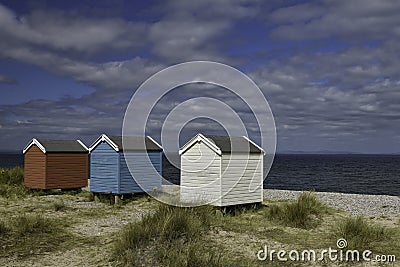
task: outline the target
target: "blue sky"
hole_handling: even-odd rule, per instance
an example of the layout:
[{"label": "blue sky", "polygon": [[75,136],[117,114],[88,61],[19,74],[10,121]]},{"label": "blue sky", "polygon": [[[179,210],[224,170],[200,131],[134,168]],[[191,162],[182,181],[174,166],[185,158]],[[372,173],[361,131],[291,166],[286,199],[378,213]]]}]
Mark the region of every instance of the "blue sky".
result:
[{"label": "blue sky", "polygon": [[[243,1],[40,1],[0,1],[0,150],[20,150],[32,137],[61,139],[78,138],[89,144],[101,133],[120,134],[124,113],[129,100],[139,85],[156,72],[173,64],[194,60],[212,60],[230,65],[249,75],[260,88],[268,100],[275,117],[277,130],[277,151],[344,151],[368,153],[389,153],[400,152],[400,16],[400,3],[396,1]],[[194,86],[174,90],[154,108],[151,120],[161,122],[172,108],[182,101],[199,95],[199,89]],[[238,111],[250,129],[253,122],[248,110],[234,95],[211,88],[200,92],[204,95],[222,100]],[[211,121],[197,120],[185,126],[181,139],[185,140],[198,131],[215,134],[224,133],[221,127]],[[149,128],[149,133],[159,139],[160,127]],[[249,132],[257,140],[257,131]]]}]

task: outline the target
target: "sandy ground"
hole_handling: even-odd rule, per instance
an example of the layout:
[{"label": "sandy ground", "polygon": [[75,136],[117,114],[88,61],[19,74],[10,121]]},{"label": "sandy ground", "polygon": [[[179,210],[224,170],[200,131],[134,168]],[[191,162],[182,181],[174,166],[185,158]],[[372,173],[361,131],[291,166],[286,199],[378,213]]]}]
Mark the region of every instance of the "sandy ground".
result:
[{"label": "sandy ground", "polygon": [[[61,249],[50,253],[44,253],[30,256],[22,259],[14,256],[0,257],[0,266],[113,266],[109,258],[115,236],[122,227],[130,222],[141,219],[143,215],[151,211],[156,202],[150,201],[145,197],[128,203],[122,207],[118,207],[103,203],[87,202],[82,198],[69,195],[50,195],[52,196],[30,197],[14,200],[8,200],[0,199],[0,216],[15,216],[20,213],[41,213],[56,219],[68,221],[67,231],[73,236],[83,237],[75,241],[73,246],[66,250]],[[352,215],[377,216],[388,216],[398,221],[400,210],[400,198],[391,196],[377,196],[331,193],[317,193],[318,197],[324,202],[331,206],[345,211]],[[265,190],[265,197],[274,200],[295,199],[301,192],[281,190]],[[229,238],[229,232],[222,232],[217,236],[232,248],[237,242],[244,242],[239,238]],[[57,201],[64,201],[67,210],[55,212],[51,205]],[[257,242],[252,237],[245,235],[242,239]],[[247,253],[252,253],[252,251],[243,251]],[[80,241],[82,239],[89,242]],[[264,240],[266,244],[269,240]]]},{"label": "sandy ground", "polygon": [[[63,249],[29,256],[22,259],[15,256],[0,257],[0,266],[111,266],[109,259],[112,243],[117,233],[125,225],[136,220],[140,220],[143,215],[150,211],[155,202],[148,202],[142,199],[128,203],[121,208],[102,203],[88,202],[76,197],[67,195],[56,195],[52,196],[30,197],[24,199],[12,200],[7,200],[7,203],[1,202],[0,207],[0,214],[8,213],[8,216],[20,213],[39,213],[61,221],[67,220],[67,231],[72,237],[68,242],[72,243],[67,250]],[[51,204],[57,201],[63,201],[66,206],[65,211],[59,211],[55,212]],[[77,236],[76,240],[72,239]]]}]

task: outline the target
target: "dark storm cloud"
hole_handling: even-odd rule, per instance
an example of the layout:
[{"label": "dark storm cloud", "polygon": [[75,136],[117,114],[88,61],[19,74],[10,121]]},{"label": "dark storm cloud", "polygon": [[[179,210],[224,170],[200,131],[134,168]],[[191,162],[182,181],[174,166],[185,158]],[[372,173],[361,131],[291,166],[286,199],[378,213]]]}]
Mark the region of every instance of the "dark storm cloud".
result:
[{"label": "dark storm cloud", "polygon": [[[314,138],[319,138],[340,140],[344,143],[341,150],[346,151],[346,147],[351,147],[350,150],[363,151],[382,151],[382,145],[374,147],[374,138],[385,138],[389,143],[399,145],[394,138],[400,130],[400,107],[397,103],[400,96],[400,82],[395,70],[400,67],[398,62],[391,59],[391,55],[386,53],[386,45],[380,48],[356,47],[338,53],[300,54],[283,60],[272,62],[262,70],[260,69],[252,75],[266,94],[274,112],[278,127],[278,137],[289,137],[294,140],[299,136],[307,136],[300,143],[290,145],[304,151],[313,142],[321,143]],[[358,142],[364,142],[355,147],[353,146]]]},{"label": "dark storm cloud", "polygon": [[229,61],[232,63],[233,58],[229,59],[221,51],[219,43],[225,34],[234,28],[234,23],[241,20],[255,17],[259,12],[257,1],[210,1],[171,1],[166,4],[165,9],[165,15],[163,19],[153,24],[149,28],[149,39],[152,46],[153,53],[165,61],[174,63],[183,61],[196,60]]},{"label": "dark storm cloud", "polygon": [[398,1],[376,1],[372,0],[340,1],[327,1],[318,1],[292,6],[280,8],[273,12],[269,18],[273,22],[279,25],[271,34],[275,37],[285,39],[296,39],[300,40],[322,38],[329,37],[333,35],[352,40],[357,39],[386,39],[389,37],[400,37],[400,31],[399,20],[400,5]]},{"label": "dark storm cloud", "polygon": [[20,105],[6,106],[2,106],[0,110],[0,123],[4,140],[17,140],[19,147],[23,146],[31,137],[44,138],[58,138],[62,137],[73,138],[79,138],[89,144],[96,138],[99,133],[104,132],[114,134],[119,134],[122,121],[120,118],[123,113],[123,108],[116,104],[100,105],[98,109],[85,106],[81,102],[74,99],[59,101],[36,100]]},{"label": "dark storm cloud", "polygon": [[132,23],[117,18],[113,19],[103,18],[86,18],[86,17],[67,13],[59,10],[35,10],[27,16],[18,16],[15,12],[0,4],[0,22],[2,26],[0,32],[3,42],[12,45],[18,44],[38,46],[44,49],[53,49],[63,51],[71,50],[91,54],[108,49],[136,49],[144,44],[141,38],[136,38],[137,35],[143,36],[146,32],[146,25],[143,23]]},{"label": "dark storm cloud", "polygon": [[[397,14],[400,7],[399,3],[394,1],[363,1],[359,2],[325,1],[326,2],[310,3],[277,9],[271,15],[269,19],[275,23],[287,23],[274,29],[271,34],[274,38],[307,40],[336,37],[350,42],[350,46],[335,51],[300,53],[281,61],[271,62],[261,75],[267,79],[265,89],[271,100],[275,113],[284,125],[295,126],[283,135],[308,133],[312,136],[321,136],[325,138],[334,138],[338,136],[353,136],[353,141],[366,140],[365,147],[375,138],[385,137],[390,143],[400,145],[394,138],[399,130],[400,107],[396,104],[400,96],[399,77],[399,62],[394,55],[400,52],[397,45],[399,38],[399,18]],[[351,139],[343,138],[348,144]],[[296,131],[296,127],[304,128]],[[282,74],[287,79],[281,79]],[[374,40],[379,42],[370,44]]]},{"label": "dark storm cloud", "polygon": [[[274,2],[265,4],[254,1],[172,1],[156,7],[160,18],[151,22],[134,22],[112,17],[100,18],[57,10],[36,10],[21,16],[6,7],[0,5],[0,39],[0,57],[33,65],[57,75],[67,77],[95,88],[93,93],[77,98],[63,98],[59,100],[42,100],[36,99],[24,104],[0,106],[0,127],[2,135],[1,144],[20,147],[33,136],[52,138],[81,138],[88,143],[102,132],[120,134],[125,108],[135,89],[152,74],[171,64],[191,60],[212,60],[231,64],[241,69],[241,63],[249,61],[247,56],[231,56],[226,52],[230,47],[231,37],[240,36],[236,30],[247,23],[249,32],[257,41],[256,45],[241,39],[244,51],[253,44],[250,54],[258,54],[257,63],[248,73],[265,93],[275,116],[278,134],[278,150],[348,150],[368,152],[378,152],[399,151],[400,141],[397,134],[400,130],[400,92],[399,61],[400,5],[395,1],[321,1],[280,7]],[[160,102],[151,117],[149,126],[157,128],[171,109],[183,101],[203,94],[200,89],[182,91]],[[237,96],[218,90],[205,95],[223,100],[238,112],[248,123],[249,128],[254,134],[258,130],[249,110]],[[111,50],[126,53],[123,60],[96,60],[98,56]],[[267,54],[271,50],[268,45],[275,42],[286,42],[288,48],[279,48],[284,54]],[[211,130],[216,126],[206,121],[201,129]],[[195,112],[208,107],[197,106],[191,111],[195,117]],[[303,49],[295,49],[297,42],[304,42]],[[188,126],[194,131],[201,121]],[[264,29],[252,32],[254,24]],[[144,49],[146,56],[140,54]]]}]

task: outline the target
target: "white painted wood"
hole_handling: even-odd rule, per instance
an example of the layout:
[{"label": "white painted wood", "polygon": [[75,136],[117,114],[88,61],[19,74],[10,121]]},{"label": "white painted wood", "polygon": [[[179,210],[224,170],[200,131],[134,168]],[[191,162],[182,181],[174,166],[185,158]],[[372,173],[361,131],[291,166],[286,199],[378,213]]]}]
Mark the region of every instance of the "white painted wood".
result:
[{"label": "white painted wood", "polygon": [[179,150],[179,154],[181,155],[187,151],[188,150],[192,148],[192,146],[196,144],[197,143],[201,142],[208,146],[209,148],[219,155],[221,155],[221,151],[220,148],[213,143],[207,138],[203,135],[202,134],[198,134],[188,142]]},{"label": "white painted wood", "polygon": [[99,144],[103,142],[107,142],[110,146],[111,147],[117,152],[119,152],[119,148],[118,147],[106,134],[102,134],[94,143],[89,149],[89,153],[91,153]]},{"label": "white painted wood", "polygon": [[251,140],[246,136],[241,136],[244,138],[250,143],[252,144],[262,151],[262,152],[265,156],[265,152],[264,149]]},{"label": "white painted wood", "polygon": [[89,151],[89,149],[82,141],[78,139],[77,141],[81,146],[85,148],[85,150]]},{"label": "white painted wood", "polygon": [[23,154],[24,154],[28,151],[31,146],[35,145],[44,153],[46,153],[46,151],[43,145],[41,144],[40,143],[36,138],[33,138],[27,145],[23,150]]},{"label": "white painted wood", "polygon": [[203,200],[208,203],[210,199],[215,200],[210,204],[218,206],[226,206],[262,202],[263,198],[263,161],[264,151],[262,150],[258,153],[223,153],[219,154],[220,149],[216,150],[214,147],[210,147],[208,143],[202,141],[202,138],[197,139],[199,134],[188,142],[181,151],[181,200],[184,202],[198,202]]},{"label": "white painted wood", "polygon": [[262,162],[263,158],[261,153],[254,153],[250,154],[244,153],[238,153],[236,154],[223,154],[222,159],[222,200],[221,202],[223,206],[242,204],[258,202],[262,202],[262,179],[263,181]]},{"label": "white painted wood", "polygon": [[150,136],[147,136],[147,138],[148,138],[161,149],[163,149],[161,145]]},{"label": "white painted wood", "polygon": [[220,198],[220,165],[221,157],[214,152],[208,145],[201,142],[197,142],[181,156],[181,180],[180,193],[181,201],[188,203],[209,202],[210,199],[215,200]]}]

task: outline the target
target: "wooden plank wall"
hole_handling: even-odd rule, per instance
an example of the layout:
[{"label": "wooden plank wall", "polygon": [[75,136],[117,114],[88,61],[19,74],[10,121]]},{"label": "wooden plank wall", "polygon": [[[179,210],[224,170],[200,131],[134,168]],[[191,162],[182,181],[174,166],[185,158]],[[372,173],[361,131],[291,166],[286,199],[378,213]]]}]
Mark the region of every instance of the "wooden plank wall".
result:
[{"label": "wooden plank wall", "polygon": [[46,156],[36,145],[32,145],[29,149],[24,156],[24,185],[29,188],[45,189],[46,183],[45,185],[46,173]]},{"label": "wooden plank wall", "polygon": [[218,155],[206,145],[202,142],[201,142],[194,145],[181,155],[181,182],[180,193],[181,201],[191,203],[203,202],[210,203],[213,205],[220,206],[221,202],[221,157]]},{"label": "wooden plank wall", "polygon": [[[263,153],[256,154],[254,153],[249,154],[245,153],[238,153],[234,154],[223,154],[222,159],[222,205],[224,206],[263,202],[262,189],[263,174],[262,169]],[[255,186],[261,184],[261,186],[257,187]]]},{"label": "wooden plank wall", "polygon": [[90,154],[90,191],[94,192],[98,192],[119,194],[119,188],[118,184],[119,176],[118,170],[119,158],[119,154],[105,142],[103,142],[96,147]]},{"label": "wooden plank wall", "polygon": [[[129,152],[124,155],[124,153],[120,152],[120,194],[129,193],[133,193],[144,192],[143,189],[148,192],[154,189],[161,190],[161,177],[154,175],[154,173],[148,165],[146,158],[148,156],[155,170],[161,175],[162,170],[161,161],[161,152]],[[137,175],[136,181],[132,176],[126,162],[126,158],[130,164],[130,167],[134,169],[134,175]],[[140,186],[136,183],[139,182]]]},{"label": "wooden plank wall", "polygon": [[61,189],[86,187],[88,180],[88,153],[47,153],[47,162],[46,166],[47,172],[46,184],[46,188],[61,188]]}]

